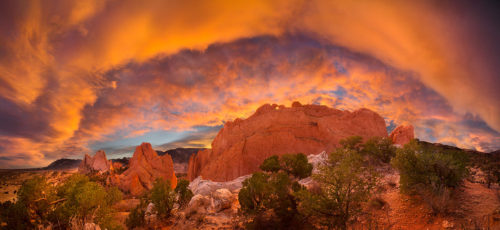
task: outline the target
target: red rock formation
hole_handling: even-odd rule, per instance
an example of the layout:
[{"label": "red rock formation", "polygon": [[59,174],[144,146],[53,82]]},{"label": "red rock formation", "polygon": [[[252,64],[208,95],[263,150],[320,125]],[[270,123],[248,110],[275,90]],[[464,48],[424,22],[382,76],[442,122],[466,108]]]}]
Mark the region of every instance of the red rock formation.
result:
[{"label": "red rock formation", "polygon": [[111,178],[111,183],[119,186],[119,188],[126,192],[129,192],[133,195],[141,195],[144,191],[152,188],[154,180],[158,178],[169,179],[171,182],[172,188],[175,188],[177,181],[173,167],[173,163],[170,155],[159,156],[149,143],[143,143],[139,146],[137,146],[132,158],[130,159],[129,168],[120,175],[113,175]]},{"label": "red rock formation", "polygon": [[392,140],[393,144],[403,146],[408,143],[412,140],[414,139],[414,128],[411,124],[406,126],[399,126],[392,131],[390,135],[390,139]]},{"label": "red rock formation", "polygon": [[203,150],[190,158],[188,170],[188,177],[191,181],[200,175],[205,179],[216,181],[228,181],[247,174],[257,171],[259,166],[265,158],[275,154],[279,155],[290,153],[316,154],[325,151],[329,152],[335,149],[341,139],[355,135],[362,136],[365,140],[373,136],[387,137],[387,133],[384,119],[376,113],[367,109],[360,109],[353,112],[334,109],[318,105],[302,105],[295,101],[291,108],[275,105],[264,104],[249,118],[243,120],[238,118],[231,122],[227,122],[212,142],[212,149]]},{"label": "red rock formation", "polygon": [[84,158],[80,165],[78,169],[79,172],[85,174],[92,172],[97,172],[102,173],[110,171],[112,167],[111,162],[107,160],[105,152],[102,150],[100,150],[96,152],[96,153],[92,158],[89,154],[85,154]]}]

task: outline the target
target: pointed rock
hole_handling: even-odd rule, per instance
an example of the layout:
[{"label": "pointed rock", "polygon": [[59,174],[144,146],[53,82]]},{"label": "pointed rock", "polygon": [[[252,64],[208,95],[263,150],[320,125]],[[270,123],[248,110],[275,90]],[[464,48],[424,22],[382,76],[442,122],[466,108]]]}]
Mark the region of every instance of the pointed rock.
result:
[{"label": "pointed rock", "polygon": [[107,160],[105,152],[102,150],[100,150],[96,152],[96,153],[92,158],[89,154],[85,154],[84,158],[79,167],[78,171],[81,173],[85,174],[93,172],[97,172],[102,173],[110,171],[112,167],[111,162]]},{"label": "pointed rock", "polygon": [[153,149],[150,143],[142,143],[141,145],[136,147],[133,157],[130,159],[129,168],[122,174],[112,178],[112,184],[117,184],[124,192],[129,192],[133,195],[141,195],[146,190],[150,190],[153,186],[154,181],[158,178],[161,178],[170,180],[172,188],[175,188],[177,181],[173,167],[173,163],[171,158],[168,154],[160,156]]},{"label": "pointed rock", "polygon": [[415,138],[414,135],[414,127],[411,125],[404,126],[403,124],[403,126],[399,126],[394,129],[391,133],[390,136],[391,141],[392,139],[393,144],[400,146],[403,146],[408,143]]}]

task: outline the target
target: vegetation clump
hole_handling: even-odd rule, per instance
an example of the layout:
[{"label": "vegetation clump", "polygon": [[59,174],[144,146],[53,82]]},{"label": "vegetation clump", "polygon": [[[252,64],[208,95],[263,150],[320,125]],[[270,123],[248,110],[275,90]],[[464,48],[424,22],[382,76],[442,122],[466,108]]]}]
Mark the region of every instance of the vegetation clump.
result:
[{"label": "vegetation clump", "polygon": [[400,173],[400,180],[401,192],[409,194],[419,194],[431,207],[435,213],[444,213],[448,211],[448,205],[452,204],[453,189],[461,185],[462,181],[468,174],[468,157],[462,150],[448,149],[444,149],[433,146],[426,146],[420,145],[417,141],[413,141],[401,148],[397,150],[396,157],[392,159],[391,163]]},{"label": "vegetation clump", "polygon": [[255,217],[246,227],[252,229],[266,228],[267,229],[293,229],[300,228],[304,222],[297,208],[297,198],[294,193],[306,189],[297,182],[302,179],[311,175],[312,169],[312,165],[307,162],[307,157],[303,154],[286,154],[281,157],[281,159],[277,156],[272,156],[266,159],[260,167],[265,172],[256,172],[249,178],[243,182],[243,187],[238,194],[241,210],[245,214]]}]

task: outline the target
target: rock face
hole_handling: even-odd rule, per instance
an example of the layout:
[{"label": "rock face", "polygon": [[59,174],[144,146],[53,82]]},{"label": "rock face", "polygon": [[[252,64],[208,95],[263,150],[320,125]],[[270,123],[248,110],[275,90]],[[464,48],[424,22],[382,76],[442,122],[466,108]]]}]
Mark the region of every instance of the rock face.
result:
[{"label": "rock face", "polygon": [[193,192],[194,195],[200,194],[201,195],[209,195],[219,189],[226,189],[234,193],[237,193],[242,187],[242,182],[246,179],[252,176],[250,175],[246,175],[237,178],[231,181],[223,182],[216,182],[208,180],[205,180],[200,177],[198,177],[192,181],[189,185],[189,189]]},{"label": "rock face", "polygon": [[79,172],[85,174],[97,171],[97,172],[102,173],[110,171],[112,168],[111,163],[112,162],[107,160],[105,152],[102,150],[100,150],[96,152],[96,153],[92,158],[89,154],[85,154],[84,158],[80,165],[78,169]]},{"label": "rock face", "polygon": [[173,167],[173,163],[170,155],[158,156],[149,143],[142,143],[141,145],[136,147],[133,157],[130,159],[129,168],[120,175],[113,175],[111,178],[111,183],[116,185],[125,192],[129,192],[133,195],[139,195],[153,187],[153,183],[157,178],[161,178],[170,180],[172,188],[175,188],[177,181]]},{"label": "rock face", "polygon": [[253,115],[246,119],[236,119],[232,122],[227,122],[212,142],[212,149],[203,150],[190,157],[188,172],[188,179],[192,180],[201,175],[205,179],[216,181],[228,181],[247,174],[257,171],[259,166],[265,158],[275,154],[280,155],[288,153],[294,153],[315,154],[322,151],[330,152],[338,146],[339,140],[356,134],[366,139],[376,136],[387,137],[387,133],[384,119],[376,113],[367,109],[360,109],[353,112],[334,109],[318,105],[302,105],[295,101],[291,108],[283,106],[266,104],[257,109]]},{"label": "rock face", "polygon": [[390,135],[390,138],[395,145],[403,146],[408,143],[412,140],[414,139],[414,128],[411,124],[406,126],[399,126],[392,131]]}]

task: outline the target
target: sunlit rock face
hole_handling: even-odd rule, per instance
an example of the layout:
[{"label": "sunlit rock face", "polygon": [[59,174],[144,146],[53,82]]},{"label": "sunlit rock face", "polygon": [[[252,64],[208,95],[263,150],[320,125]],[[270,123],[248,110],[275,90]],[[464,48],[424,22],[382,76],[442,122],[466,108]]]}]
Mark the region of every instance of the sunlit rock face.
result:
[{"label": "sunlit rock face", "polygon": [[201,175],[205,179],[216,181],[228,181],[256,171],[265,158],[275,154],[280,155],[292,153],[316,154],[323,151],[329,152],[337,148],[341,139],[355,135],[361,136],[365,140],[375,136],[388,137],[384,120],[379,114],[367,109],[360,109],[353,112],[340,110],[318,105],[302,105],[295,101],[291,107],[266,104],[262,106],[251,116],[246,119],[236,119],[232,122],[226,122],[212,143],[212,149],[203,150],[190,157],[188,172],[188,178],[192,180]]},{"label": "sunlit rock face", "polygon": [[406,126],[399,126],[392,131],[390,135],[390,139],[392,140],[393,144],[400,146],[403,146],[408,143],[412,140],[414,139],[414,128],[411,124]]},{"label": "sunlit rock face", "polygon": [[157,178],[161,178],[170,180],[172,188],[175,188],[177,181],[173,167],[173,163],[170,155],[159,156],[153,149],[150,143],[142,143],[141,145],[136,147],[133,157],[130,160],[129,168],[120,175],[112,175],[110,180],[112,184],[118,185],[120,189],[133,195],[141,195],[146,190],[153,188],[153,183]]},{"label": "sunlit rock face", "polygon": [[106,153],[102,150],[100,150],[92,157],[86,153],[78,169],[78,172],[81,173],[85,174],[93,172],[97,172],[102,173],[110,171],[112,168],[111,162],[107,160]]}]

